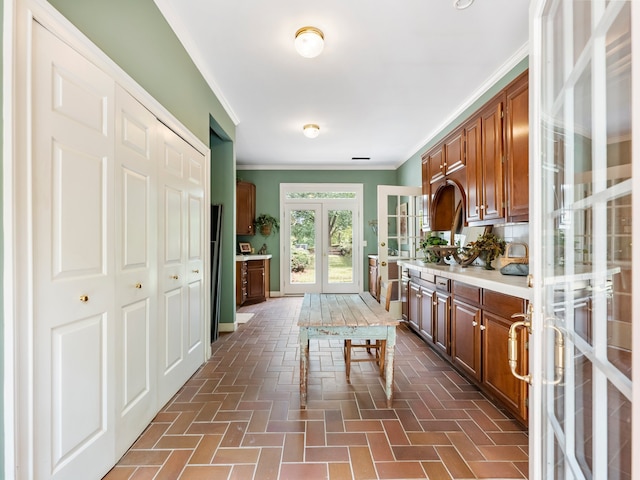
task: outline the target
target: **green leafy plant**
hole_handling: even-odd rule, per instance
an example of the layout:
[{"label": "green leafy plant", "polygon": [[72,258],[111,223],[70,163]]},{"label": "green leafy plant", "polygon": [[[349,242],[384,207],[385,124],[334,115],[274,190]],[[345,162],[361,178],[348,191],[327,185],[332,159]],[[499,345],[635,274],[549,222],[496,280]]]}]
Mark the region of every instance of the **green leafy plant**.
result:
[{"label": "green leafy plant", "polygon": [[267,214],[262,213],[256,218],[254,222],[255,231],[260,232],[263,236],[267,237],[271,235],[274,231],[278,233],[280,226],[279,219]]},{"label": "green leafy plant", "polygon": [[434,246],[444,245],[448,245],[448,243],[445,239],[433,234],[422,238],[418,249],[423,251],[424,257],[425,262],[431,263],[435,263],[439,261],[439,257],[433,252],[429,251],[429,247]]},{"label": "green leafy plant", "polygon": [[504,254],[506,246],[506,242],[493,233],[489,232],[478,237],[475,241],[471,242],[467,245],[466,250],[471,253],[477,253],[485,263],[484,269],[493,270],[494,268],[491,264],[498,256]]}]

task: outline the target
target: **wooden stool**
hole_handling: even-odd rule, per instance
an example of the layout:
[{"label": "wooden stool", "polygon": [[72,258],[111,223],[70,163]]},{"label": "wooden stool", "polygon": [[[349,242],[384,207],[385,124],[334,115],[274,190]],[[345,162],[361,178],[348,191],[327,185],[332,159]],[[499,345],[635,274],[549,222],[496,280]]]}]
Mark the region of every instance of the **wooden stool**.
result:
[{"label": "wooden stool", "polygon": [[[370,339],[363,343],[355,343],[350,339],[346,339],[344,342],[344,354],[346,369],[346,377],[348,382],[350,382],[350,367],[352,362],[376,362],[379,367],[379,373],[384,379],[384,370],[386,346],[386,340],[377,340],[373,344]],[[369,355],[367,357],[359,358],[352,358],[352,349],[365,349]]]}]

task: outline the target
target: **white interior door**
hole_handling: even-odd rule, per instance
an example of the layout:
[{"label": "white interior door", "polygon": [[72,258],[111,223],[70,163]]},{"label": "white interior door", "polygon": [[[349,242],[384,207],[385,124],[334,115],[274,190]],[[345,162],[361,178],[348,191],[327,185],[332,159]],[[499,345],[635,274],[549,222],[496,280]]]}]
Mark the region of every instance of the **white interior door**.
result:
[{"label": "white interior door", "polygon": [[[424,198],[421,187],[414,187],[383,185],[379,185],[377,193],[377,209],[378,213],[377,222],[378,244],[378,271],[384,300],[386,303],[386,286],[390,281],[393,285],[391,291],[392,298],[389,311],[399,319],[401,316],[401,307],[399,281],[400,274],[397,269],[397,263],[398,259],[408,260],[417,258],[422,226]],[[389,268],[393,268],[393,272],[390,279]]]},{"label": "white interior door", "polygon": [[34,277],[33,306],[33,401],[34,463],[33,478],[62,479],[100,477],[114,462],[114,371],[109,367],[114,361],[114,230],[107,227],[113,223],[113,174],[114,140],[113,127],[115,82],[99,69],[38,24],[33,23],[33,181],[33,273]]},{"label": "white interior door", "polygon": [[116,89],[116,111],[115,134],[116,139],[115,208],[117,213],[115,229],[116,247],[116,308],[117,312],[116,331],[116,452],[118,457],[124,453],[151,421],[158,410],[156,385],[157,331],[158,299],[156,286],[157,270],[157,137],[158,119],[119,85]]},{"label": "white interior door", "polygon": [[632,328],[632,320],[637,317],[638,269],[632,274],[634,253],[639,249],[631,244],[637,203],[631,191],[640,191],[640,181],[633,171],[640,161],[636,144],[632,150],[632,139],[638,140],[638,123],[631,123],[640,114],[638,79],[632,76],[632,25],[640,25],[637,1],[584,1],[548,0],[533,4],[532,109],[533,115],[531,125],[533,190],[531,209],[535,213],[531,231],[534,301],[531,352],[533,383],[531,388],[530,479],[637,479],[637,445],[632,445],[632,415],[637,418],[638,396],[632,383],[632,338],[638,338],[637,328]]}]

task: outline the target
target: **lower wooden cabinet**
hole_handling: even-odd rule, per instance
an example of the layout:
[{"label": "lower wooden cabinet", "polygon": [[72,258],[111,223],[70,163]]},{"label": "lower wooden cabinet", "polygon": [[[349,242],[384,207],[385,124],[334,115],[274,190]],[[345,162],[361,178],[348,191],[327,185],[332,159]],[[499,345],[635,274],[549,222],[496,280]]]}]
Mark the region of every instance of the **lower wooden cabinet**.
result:
[{"label": "lower wooden cabinet", "polygon": [[269,295],[270,271],[270,259],[255,259],[253,260],[236,261],[236,306],[240,306],[246,304],[265,302]]},{"label": "lower wooden cabinet", "polygon": [[[457,281],[452,281],[428,275],[426,280],[416,273],[410,276],[406,307],[409,326],[431,346],[487,394],[513,413],[524,424],[528,419],[528,409],[527,405],[528,389],[527,384],[515,378],[511,373],[507,356],[509,328],[513,322],[512,314],[526,312],[526,300]],[[528,371],[526,343],[521,330],[518,339],[518,373],[523,374]]]}]

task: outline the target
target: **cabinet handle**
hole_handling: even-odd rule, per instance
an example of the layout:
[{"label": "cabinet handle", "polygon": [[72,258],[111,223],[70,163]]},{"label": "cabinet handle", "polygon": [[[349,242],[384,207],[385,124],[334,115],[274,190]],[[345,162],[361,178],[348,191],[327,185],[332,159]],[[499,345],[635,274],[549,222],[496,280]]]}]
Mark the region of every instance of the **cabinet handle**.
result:
[{"label": "cabinet handle", "polygon": [[435,302],[434,300],[433,305],[433,306],[437,306],[438,305],[436,300]]},{"label": "cabinet handle", "polygon": [[422,295],[420,294],[416,294],[416,298],[422,298]]},{"label": "cabinet handle", "polygon": [[177,275],[173,275],[169,278],[176,280],[180,279],[179,278],[179,276]]},{"label": "cabinet handle", "polygon": [[475,321],[473,321],[472,324],[473,327],[475,327],[479,324]]},{"label": "cabinet handle", "polygon": [[195,269],[191,271],[194,273],[197,274],[199,273],[199,269]]},{"label": "cabinet handle", "polygon": [[80,298],[79,298],[82,303],[84,303],[88,302],[89,298],[87,295],[81,295]]},{"label": "cabinet handle", "polygon": [[136,283],[135,286],[136,289],[142,289],[142,284],[140,283]]},{"label": "cabinet handle", "polygon": [[486,327],[485,325],[481,325],[480,328],[483,332],[486,328]]},{"label": "cabinet handle", "polygon": [[486,209],[485,208],[485,205],[481,205],[480,208],[482,210]]}]

